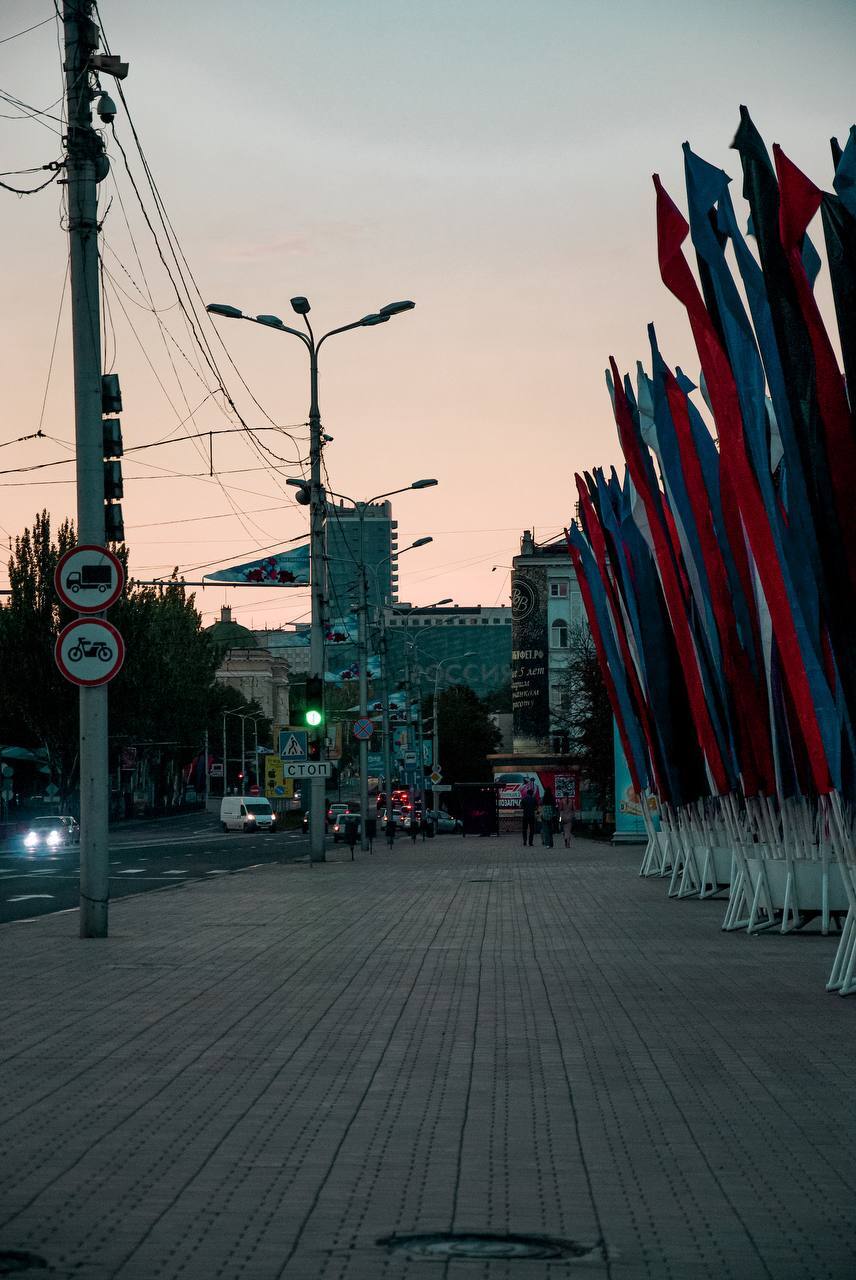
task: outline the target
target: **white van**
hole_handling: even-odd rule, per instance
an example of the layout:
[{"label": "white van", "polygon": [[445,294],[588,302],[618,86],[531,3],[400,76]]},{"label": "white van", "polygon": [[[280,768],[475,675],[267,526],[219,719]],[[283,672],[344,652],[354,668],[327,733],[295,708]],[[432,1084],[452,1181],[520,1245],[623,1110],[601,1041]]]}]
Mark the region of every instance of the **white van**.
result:
[{"label": "white van", "polygon": [[220,820],[223,831],[240,830],[247,832],[276,830],[276,817],[268,800],[264,797],[246,796],[227,796],[221,801]]}]

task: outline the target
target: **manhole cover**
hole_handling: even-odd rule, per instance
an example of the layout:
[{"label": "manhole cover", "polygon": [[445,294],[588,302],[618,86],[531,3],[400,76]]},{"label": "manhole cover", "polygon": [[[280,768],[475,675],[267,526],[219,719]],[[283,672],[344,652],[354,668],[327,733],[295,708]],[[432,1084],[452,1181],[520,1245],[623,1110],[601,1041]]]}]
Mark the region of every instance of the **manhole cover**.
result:
[{"label": "manhole cover", "polygon": [[0,1276],[5,1276],[17,1274],[30,1270],[47,1268],[47,1263],[45,1259],[28,1251],[11,1249],[0,1249]]},{"label": "manhole cover", "polygon": [[561,1260],[586,1258],[599,1251],[600,1246],[539,1235],[480,1233],[431,1233],[427,1234],[394,1234],[376,1241],[391,1252],[434,1258]]}]

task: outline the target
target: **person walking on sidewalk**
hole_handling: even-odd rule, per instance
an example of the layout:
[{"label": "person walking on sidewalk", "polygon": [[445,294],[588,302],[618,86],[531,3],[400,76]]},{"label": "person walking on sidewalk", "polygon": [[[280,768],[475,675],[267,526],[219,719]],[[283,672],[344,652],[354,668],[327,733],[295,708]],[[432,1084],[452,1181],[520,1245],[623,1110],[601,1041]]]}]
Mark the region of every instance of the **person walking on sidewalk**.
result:
[{"label": "person walking on sidewalk", "polygon": [[535,832],[537,802],[535,793],[532,785],[528,783],[521,795],[523,845],[532,846]]},{"label": "person walking on sidewalk", "polygon": [[555,815],[554,800],[552,790],[546,786],[541,805],[541,830],[542,846],[553,848],[553,827]]},{"label": "person walking on sidewalk", "polygon": [[385,831],[387,846],[391,851],[393,847],[395,838],[395,822],[393,813],[390,812],[387,819]]},{"label": "person walking on sidewalk", "polygon": [[573,816],[573,801],[568,797],[564,797],[558,801],[559,819],[565,848],[571,848],[571,843]]}]

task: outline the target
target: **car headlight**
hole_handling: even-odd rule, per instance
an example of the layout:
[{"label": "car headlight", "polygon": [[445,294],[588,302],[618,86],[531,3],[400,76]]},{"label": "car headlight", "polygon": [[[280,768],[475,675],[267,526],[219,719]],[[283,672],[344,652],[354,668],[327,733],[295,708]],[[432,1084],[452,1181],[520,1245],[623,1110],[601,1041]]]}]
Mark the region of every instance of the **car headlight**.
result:
[{"label": "car headlight", "polygon": [[53,848],[57,847],[61,842],[61,834],[57,831],[49,831],[47,838],[47,845]]},{"label": "car headlight", "polygon": [[36,833],[31,831],[27,833],[24,839],[24,844],[26,848],[31,849],[37,847],[40,839]]}]

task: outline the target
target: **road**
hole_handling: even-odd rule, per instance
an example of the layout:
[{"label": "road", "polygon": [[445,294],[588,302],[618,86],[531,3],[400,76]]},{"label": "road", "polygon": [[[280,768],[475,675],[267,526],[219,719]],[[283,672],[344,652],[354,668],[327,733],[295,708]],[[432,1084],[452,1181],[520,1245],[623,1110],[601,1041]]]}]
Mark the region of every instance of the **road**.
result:
[{"label": "road", "polygon": [[[249,835],[238,832],[223,833],[214,815],[200,813],[176,819],[164,819],[110,832],[110,898],[174,887],[180,883],[239,872],[255,864],[297,860],[308,853],[308,840],[299,830]],[[79,851],[76,846],[49,854],[28,855],[25,850],[0,846],[0,924],[30,919],[50,913],[79,907]]]}]

